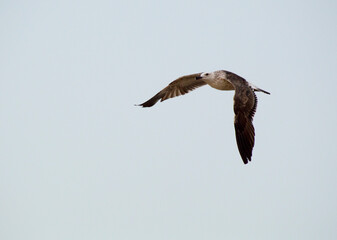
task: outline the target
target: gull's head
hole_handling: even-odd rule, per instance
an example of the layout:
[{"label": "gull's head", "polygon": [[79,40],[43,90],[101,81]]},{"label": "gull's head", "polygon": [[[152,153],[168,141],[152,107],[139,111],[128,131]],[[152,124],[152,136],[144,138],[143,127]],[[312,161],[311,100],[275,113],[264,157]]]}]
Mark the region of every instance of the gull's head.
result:
[{"label": "gull's head", "polygon": [[204,72],[200,74],[201,75],[196,78],[197,79],[201,79],[205,81],[207,81],[214,80],[216,76],[215,76],[214,72]]},{"label": "gull's head", "polygon": [[203,72],[200,76],[201,79],[206,80],[214,79],[215,75],[214,77],[214,72]]},{"label": "gull's head", "polygon": [[200,77],[197,77],[197,79],[207,80],[211,80],[220,79],[218,78],[226,79],[227,76],[226,71],[224,71],[220,70],[220,71],[209,72],[205,72],[201,73]]}]

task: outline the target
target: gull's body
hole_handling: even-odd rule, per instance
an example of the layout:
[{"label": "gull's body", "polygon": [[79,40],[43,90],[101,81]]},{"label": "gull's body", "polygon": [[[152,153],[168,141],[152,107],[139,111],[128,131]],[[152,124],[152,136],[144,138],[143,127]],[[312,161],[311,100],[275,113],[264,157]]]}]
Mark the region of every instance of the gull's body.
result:
[{"label": "gull's body", "polygon": [[234,108],[235,118],[234,123],[237,143],[239,151],[243,161],[245,164],[251,161],[252,151],[254,144],[255,131],[252,122],[257,106],[257,98],[254,92],[257,91],[263,92],[269,95],[269,93],[251,84],[241,77],[233,73],[222,70],[212,72],[210,73],[200,73],[183,76],[170,83],[169,85],[159,92],[154,97],[139,105],[143,107],[150,107],[157,103],[159,100],[163,101],[167,99],[186,94],[190,91],[207,84],[216,89],[221,90],[235,90],[234,101]]}]

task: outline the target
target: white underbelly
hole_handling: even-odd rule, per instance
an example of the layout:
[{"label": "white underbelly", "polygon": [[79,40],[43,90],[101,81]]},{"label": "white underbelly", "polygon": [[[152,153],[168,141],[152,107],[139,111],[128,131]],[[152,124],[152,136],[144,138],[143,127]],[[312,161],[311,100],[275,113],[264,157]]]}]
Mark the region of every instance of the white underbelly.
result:
[{"label": "white underbelly", "polygon": [[225,80],[221,79],[215,79],[217,80],[207,81],[206,79],[206,83],[212,87],[219,90],[234,90],[234,89],[233,85],[229,82]]}]

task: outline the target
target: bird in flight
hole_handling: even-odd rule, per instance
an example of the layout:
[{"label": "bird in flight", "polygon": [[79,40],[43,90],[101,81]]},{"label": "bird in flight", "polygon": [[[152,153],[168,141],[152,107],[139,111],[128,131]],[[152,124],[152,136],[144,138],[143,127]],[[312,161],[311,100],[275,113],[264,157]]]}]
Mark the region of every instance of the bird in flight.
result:
[{"label": "bird in flight", "polygon": [[178,96],[183,95],[197,88],[208,84],[212,87],[219,90],[235,90],[234,99],[234,112],[235,114],[234,123],[237,145],[244,164],[247,164],[251,159],[255,140],[255,130],[252,122],[257,106],[257,98],[254,91],[269,94],[270,93],[255,86],[236,74],[225,70],[218,70],[220,71],[198,73],[184,76],[181,77],[172,82],[154,96],[144,103],[137,105],[144,107],[151,107],[156,104],[159,100],[161,101]]}]

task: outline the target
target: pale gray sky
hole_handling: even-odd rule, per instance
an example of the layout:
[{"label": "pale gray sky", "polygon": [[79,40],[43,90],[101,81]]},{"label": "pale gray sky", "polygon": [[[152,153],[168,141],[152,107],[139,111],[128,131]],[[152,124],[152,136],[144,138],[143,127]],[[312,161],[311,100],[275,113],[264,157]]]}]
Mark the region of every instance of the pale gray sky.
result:
[{"label": "pale gray sky", "polygon": [[[29,239],[131,239],[159,240],[174,239],[337,239],[337,156],[337,97],[336,93],[337,57],[337,1],[164,1],[42,1],[0,1],[0,12],[0,240]],[[236,146],[233,122],[233,92],[221,92],[206,86],[184,96],[161,103],[148,110],[133,106],[151,97],[173,80],[181,75],[219,69],[233,71],[259,87],[271,92],[271,96],[258,93],[259,104],[255,118],[256,140],[252,161],[247,166],[243,164]]]}]

